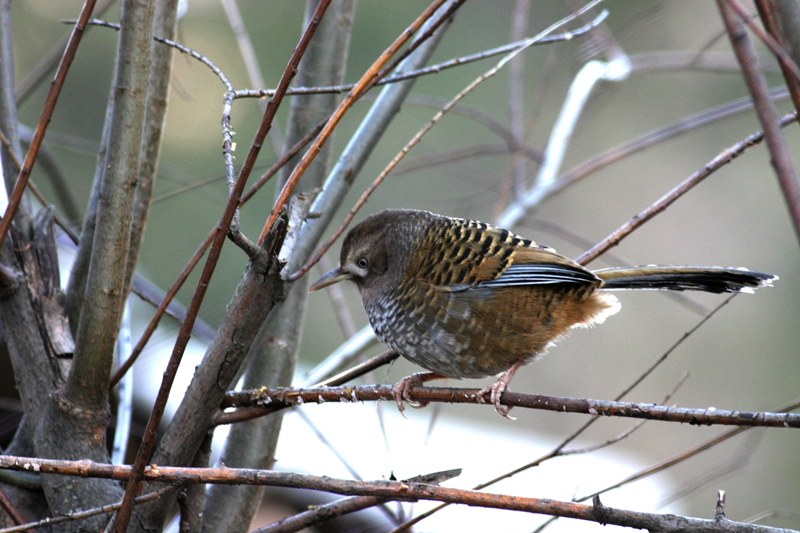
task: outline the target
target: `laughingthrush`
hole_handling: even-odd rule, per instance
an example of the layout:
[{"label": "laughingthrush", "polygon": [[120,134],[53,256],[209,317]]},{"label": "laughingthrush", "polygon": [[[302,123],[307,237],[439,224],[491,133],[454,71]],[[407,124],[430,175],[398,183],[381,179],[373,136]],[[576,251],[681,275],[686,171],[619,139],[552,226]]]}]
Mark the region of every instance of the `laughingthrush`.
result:
[{"label": "laughingthrush", "polygon": [[358,288],[369,320],[379,339],[401,355],[429,371],[404,378],[393,388],[400,411],[412,387],[434,378],[476,378],[500,374],[497,380],[481,393],[487,393],[499,414],[507,415],[508,409],[500,405],[500,398],[518,368],[534,359],[573,327],[585,327],[600,323],[620,309],[619,301],[607,291],[618,289],[696,290],[716,293],[749,291],[772,282],[777,276],[738,268],[670,266],[646,266],[613,268],[591,271],[545,246],[482,222],[448,217],[418,210],[387,210],[371,216],[352,228],[344,239],[339,266],[321,277],[309,289],[313,291],[343,280],[352,280]]}]

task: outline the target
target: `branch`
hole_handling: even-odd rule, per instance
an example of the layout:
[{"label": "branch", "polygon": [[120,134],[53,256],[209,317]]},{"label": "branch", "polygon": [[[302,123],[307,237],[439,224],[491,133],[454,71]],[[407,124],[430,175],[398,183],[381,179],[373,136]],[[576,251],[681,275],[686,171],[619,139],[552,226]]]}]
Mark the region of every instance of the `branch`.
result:
[{"label": "branch", "polygon": [[515,57],[536,42],[587,11],[597,6],[596,0],[573,13],[552,24],[535,36],[524,41],[522,45],[503,57],[492,67],[473,80],[444,105],[420,130],[416,132],[401,150],[384,168],[368,187],[363,192],[353,207],[347,214],[343,221],[330,238],[316,250],[310,259],[303,265],[287,276],[288,280],[295,281],[304,275],[328,250],[332,245],[344,232],[352,220],[371,195],[400,162],[449,111],[461,100],[479,85],[494,76]]},{"label": "branch", "polygon": [[[341,516],[386,503],[389,499],[373,496],[357,496],[347,498],[327,504],[315,506],[306,511],[285,518],[253,531],[252,533],[290,533]],[[402,481],[406,483],[428,483],[437,485],[461,474],[461,468],[413,477]]]},{"label": "branch", "polygon": [[79,18],[74,27],[45,100],[36,128],[21,169],[19,173],[4,214],[0,222],[0,248],[1,248],[22,198],[40,147],[42,143],[68,72],[76,53],[85,29],[88,20],[95,6],[95,0],[86,0],[81,10]]},{"label": "branch", "polygon": [[[152,299],[144,298],[158,307],[127,360],[120,366],[112,377],[109,386],[114,387],[135,362],[152,336],[164,314],[168,314],[175,297],[211,244],[216,233],[216,225],[209,232],[171,286],[164,294],[160,302]],[[241,202],[243,204],[253,197],[256,192],[311,140],[312,135],[307,135],[280,157],[242,197]],[[181,313],[185,320],[185,311]],[[318,132],[318,128],[310,133]],[[181,317],[175,316],[181,322]]]},{"label": "branch", "polygon": [[[26,523],[13,527],[9,527],[0,529],[0,533],[9,533],[28,532],[35,528],[46,528],[67,522],[84,520],[102,514],[109,514],[115,512],[121,506],[121,500],[118,502],[89,509],[71,512],[63,515],[47,518],[33,522]],[[159,498],[170,490],[172,490],[172,487],[164,487],[160,489],[134,498],[136,503],[144,503],[155,500]]]},{"label": "branch", "polygon": [[752,19],[738,2],[733,1],[728,4],[735,11],[745,25],[771,50],[778,60],[782,72],[796,109],[800,108],[800,93],[798,84],[800,80],[800,68],[782,44],[780,32],[777,22],[773,15],[775,14],[766,0],[756,0],[755,3],[766,32]]},{"label": "branch", "polygon": [[[636,229],[664,210],[697,185],[720,168],[738,157],[749,148],[761,142],[764,138],[764,132],[756,132],[743,140],[724,150],[713,159],[651,205],[636,215],[591,249],[580,255],[575,261],[581,264],[586,265],[619,243]],[[788,124],[797,120],[796,112],[784,116],[780,121],[780,127],[784,127]]]},{"label": "branch", "polygon": [[[725,425],[794,428],[800,428],[800,413],[753,412],[712,408],[689,408],[654,404],[586,399],[506,392],[501,396],[501,403],[505,406],[605,416],[626,417],[685,423],[693,425]],[[266,412],[306,403],[375,401],[382,400],[395,401],[393,385],[364,385],[355,387],[350,386],[301,389],[291,388],[259,389],[227,393],[222,407],[262,407]],[[429,402],[485,404],[489,400],[488,392],[482,395],[479,389],[454,388],[415,387],[410,393],[412,400],[423,403]],[[225,423],[227,412],[218,417],[217,423]],[[800,401],[792,404],[788,411],[800,406]]]},{"label": "branch", "polygon": [[[795,0],[785,1],[763,0],[756,0],[755,2],[764,26],[773,37],[778,40],[781,46],[790,56],[796,66],[800,57],[798,44],[800,40],[800,4]],[[791,76],[781,60],[781,69],[788,87],[792,94],[792,99],[795,105],[795,109],[800,109],[800,81],[796,77]]]},{"label": "branch", "polygon": [[[149,68],[149,74],[145,123],[140,152],[139,174],[134,201],[130,234],[130,241],[127,259],[125,287],[129,287],[134,276],[152,202],[152,198],[162,145],[167,109],[168,96],[171,79],[173,56],[172,49],[168,47],[162,51],[159,45],[151,46],[151,64]],[[164,0],[156,2],[154,21],[153,37],[173,38],[177,30],[178,0]]]},{"label": "branch", "polygon": [[746,83],[753,99],[759,120],[764,130],[764,134],[771,157],[770,161],[775,171],[787,205],[797,238],[800,239],[800,187],[785,140],[780,130],[779,119],[775,105],[768,97],[766,81],[760,70],[759,61],[740,19],[733,11],[730,0],[717,0],[718,7],[738,60]]},{"label": "branch", "polygon": [[387,73],[381,71],[398,51],[422,26],[426,21],[432,17],[445,0],[434,0],[412,23],[378,58],[367,70],[353,88],[340,103],[325,125],[322,131],[309,148],[287,179],[263,228],[258,242],[261,242],[290,197],[298,181],[308,167],[318,154],[322,145],[330,136],[333,130],[353,104],[381,77]]},{"label": "branch", "polygon": [[[374,86],[382,86],[434,74],[438,74],[446,70],[508,53],[524,45],[530,38],[525,38],[473,54],[454,58],[426,67],[395,73],[376,82]],[[550,44],[572,40],[587,33],[598,26],[601,22],[607,18],[608,12],[603,12],[590,22],[574,30],[548,36],[537,41],[533,46]],[[287,91],[286,95],[305,95],[331,93],[344,93],[352,89],[356,84],[344,84],[346,85],[299,87],[293,87]],[[249,89],[236,91],[236,98],[261,98],[271,96],[275,93],[275,89]]]},{"label": "branch", "polygon": [[[566,448],[593,425],[601,419],[598,417],[594,417],[587,420],[558,444],[549,452],[537,458],[491,479],[473,486],[473,490],[480,490],[494,485],[499,482],[536,467],[549,460],[576,452],[576,448],[570,449]],[[687,339],[720,309],[727,304],[733,296],[731,296],[706,315],[692,328],[688,331],[654,362],[638,377],[615,396],[613,400],[618,401],[627,395],[662,364],[666,361],[670,354]],[[443,508],[447,504],[443,504],[416,516],[398,527],[395,531],[401,531],[419,522]],[[667,402],[673,393],[669,393],[661,403]],[[749,428],[737,428],[733,431],[743,430]],[[647,420],[642,420],[639,424],[643,424]]]},{"label": "branch", "polygon": [[[244,370],[244,388],[255,387],[265,384],[276,386],[290,386],[295,370],[307,301],[307,282],[287,287],[285,299],[269,314],[268,320],[259,322],[260,330],[249,347]],[[354,1],[347,0],[332,3],[298,67],[296,82],[304,84],[340,83],[344,79],[355,8]],[[232,467],[272,468],[283,417],[279,415],[234,427],[227,436],[219,462]],[[202,529],[206,531],[246,531],[263,499],[263,490],[251,487],[232,487],[212,486],[206,491],[202,509]],[[291,99],[286,137],[287,146],[301,142],[309,131],[319,131],[314,125],[324,123],[337,104],[336,95],[317,95],[304,100]],[[296,237],[312,195],[300,193],[289,204],[288,232],[280,253],[280,258],[289,258],[297,247]],[[330,169],[332,142],[323,148],[320,156],[304,175],[301,185],[303,191],[317,190]],[[316,2],[307,2],[303,25],[308,24],[315,15]],[[290,166],[283,166],[282,178],[289,174]],[[274,186],[279,190],[281,181]]]},{"label": "branch", "polygon": [[[259,153],[264,139],[271,128],[273,120],[283,97],[282,93],[276,95],[267,107],[238,177],[232,184],[228,202],[217,227],[215,236],[204,268],[188,309],[186,318],[180,330],[145,430],[142,442],[136,456],[134,466],[137,474],[141,473],[151,456],[155,442],[156,430],[165,410],[168,397],[184,352],[191,336],[191,331],[219,259],[227,231],[236,214],[245,185]],[[317,13],[303,33],[282,75],[279,86],[285,91],[297,71],[297,66],[329,3],[323,0],[319,3]],[[122,533],[126,530],[133,508],[132,501],[138,489],[139,479],[135,476],[130,479],[126,488],[124,502],[118,513],[115,523],[115,531]],[[232,141],[228,134],[223,140],[223,149],[227,160],[231,153]],[[226,169],[232,169],[232,161],[229,166],[226,160]],[[271,233],[275,229],[272,224],[268,229]],[[265,238],[260,240],[260,244],[267,242]],[[271,265],[267,265],[264,271],[269,270]]]},{"label": "branch", "polygon": [[[287,264],[287,272],[292,272],[307,259],[328,227],[338,208],[353,184],[354,177],[358,174],[376,145],[383,137],[402,105],[406,101],[414,82],[411,80],[386,87],[381,91],[343,150],[326,179],[322,190],[315,198],[297,239],[297,243]],[[431,56],[444,32],[436,32],[397,66],[397,72],[401,74],[426,63]],[[432,25],[434,21],[430,20],[425,25]]]},{"label": "branch", "polygon": [[[261,253],[250,261],[227,308],[226,317],[220,326],[200,365],[196,369],[192,380],[155,453],[152,461],[162,464],[188,464],[195,457],[197,450],[207,435],[222,399],[225,391],[235,379],[259,329],[276,304],[284,297],[285,288],[279,274],[282,264],[276,259],[277,250],[281,248],[286,229],[286,219],[282,216],[269,236]],[[175,495],[171,495],[137,513],[136,525],[145,530],[161,529]]]},{"label": "branch", "polygon": [[[104,437],[109,424],[107,382],[110,371],[124,303],[128,290],[124,265],[120,269],[120,257],[124,258],[129,251],[131,219],[139,169],[139,157],[143,134],[153,29],[154,3],[122,2],[121,13],[123,27],[118,44],[104,139],[105,156],[100,156],[93,190],[98,192],[95,232],[88,247],[82,250],[91,255],[85,289],[80,294],[80,311],[73,359],[65,386],[51,392],[34,443],[38,455],[60,458],[86,457],[95,460],[108,460]],[[122,493],[117,483],[46,476],[41,480],[51,511],[59,513],[116,501]],[[28,154],[16,186],[26,181],[44,134],[45,124],[40,122],[34,134]],[[91,10],[86,6],[72,36],[81,33]],[[50,92],[54,99],[49,99],[42,116],[48,120],[58,92]],[[86,529],[99,529],[101,518],[90,521]]]},{"label": "branch", "polygon": [[81,251],[91,255],[86,283],[80,298],[80,317],[77,324],[75,355],[64,393],[66,400],[91,409],[105,409],[108,401],[107,383],[124,303],[130,281],[126,276],[124,265],[120,268],[120,258],[126,258],[129,248],[132,216],[140,164],[139,156],[143,139],[151,58],[154,5],[139,7],[134,3],[126,3],[122,7],[123,26],[118,47],[116,75],[111,88],[110,117],[106,157],[99,164],[103,169],[98,176],[100,192],[93,243],[89,248],[81,247]]},{"label": "branch", "polygon": [[[236,39],[237,45],[251,84],[256,87],[262,87],[266,85],[258,60],[253,41],[248,33],[240,10],[235,0],[222,0],[221,3],[229,25]],[[280,137],[279,130],[271,129],[269,136],[274,154],[280,154],[285,143]],[[266,110],[267,102],[263,101],[258,103],[262,115]]]},{"label": "branch", "polygon": [[[401,501],[431,500],[479,507],[509,510],[563,517],[663,532],[703,532],[707,531],[785,533],[789,530],[730,521],[721,516],[714,519],[689,518],[670,514],[642,513],[603,506],[597,496],[590,505],[554,500],[495,494],[439,486],[435,484],[400,481],[356,481],[268,470],[217,468],[195,468],[152,465],[143,470],[143,479],[152,482],[235,484],[264,485],[316,490],[346,495],[362,495]],[[97,477],[124,480],[133,478],[132,467],[83,461],[64,461],[0,455],[0,468],[85,477]]]}]

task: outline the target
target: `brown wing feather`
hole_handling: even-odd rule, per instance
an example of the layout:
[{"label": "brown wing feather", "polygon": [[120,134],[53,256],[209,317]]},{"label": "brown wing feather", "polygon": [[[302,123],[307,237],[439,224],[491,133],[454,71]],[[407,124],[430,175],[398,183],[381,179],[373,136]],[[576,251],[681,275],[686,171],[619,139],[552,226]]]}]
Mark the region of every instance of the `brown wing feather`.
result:
[{"label": "brown wing feather", "polygon": [[419,282],[435,286],[445,290],[461,290],[487,282],[494,286],[504,286],[507,281],[513,285],[552,283],[567,281],[597,283],[598,279],[591,272],[551,249],[502,229],[480,222],[441,217],[431,226],[424,239],[417,246],[418,253],[414,253],[414,264],[409,265],[409,272],[415,272]]}]

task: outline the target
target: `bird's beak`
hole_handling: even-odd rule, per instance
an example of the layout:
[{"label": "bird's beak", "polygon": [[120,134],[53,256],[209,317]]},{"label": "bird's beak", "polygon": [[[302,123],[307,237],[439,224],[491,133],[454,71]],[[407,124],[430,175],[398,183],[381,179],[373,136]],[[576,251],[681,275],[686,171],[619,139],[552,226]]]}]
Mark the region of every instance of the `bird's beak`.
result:
[{"label": "bird's beak", "polygon": [[353,274],[344,270],[340,267],[338,267],[326,273],[318,279],[309,287],[308,291],[311,292],[321,289],[344,280],[349,280],[353,278]]}]

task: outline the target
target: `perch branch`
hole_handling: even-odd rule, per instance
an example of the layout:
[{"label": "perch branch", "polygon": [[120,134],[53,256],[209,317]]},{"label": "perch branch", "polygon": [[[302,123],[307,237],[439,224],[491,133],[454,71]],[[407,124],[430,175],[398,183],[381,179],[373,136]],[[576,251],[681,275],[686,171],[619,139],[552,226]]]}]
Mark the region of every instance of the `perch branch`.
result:
[{"label": "perch branch", "polygon": [[[504,392],[500,402],[507,407],[520,407],[561,412],[581,413],[596,416],[609,416],[637,418],[684,423],[695,425],[722,425],[800,428],[800,413],[780,412],[754,412],[713,408],[690,408],[665,405],[551,396],[509,392]],[[277,409],[306,403],[357,402],[384,400],[394,401],[393,385],[365,385],[359,386],[324,387],[303,389],[287,388],[266,388],[237,392],[228,392],[222,407],[261,407],[267,412]],[[479,389],[462,388],[416,387],[410,391],[411,399],[421,403],[432,402],[484,404],[488,401],[488,393],[482,395]],[[225,423],[227,412],[218,417],[218,423]],[[789,406],[788,411],[800,406],[800,400]]]}]

